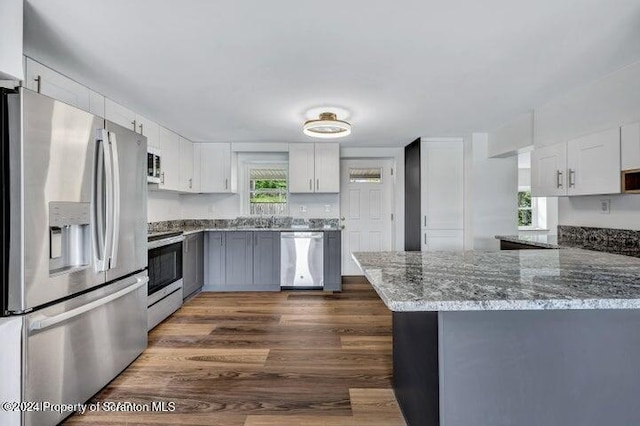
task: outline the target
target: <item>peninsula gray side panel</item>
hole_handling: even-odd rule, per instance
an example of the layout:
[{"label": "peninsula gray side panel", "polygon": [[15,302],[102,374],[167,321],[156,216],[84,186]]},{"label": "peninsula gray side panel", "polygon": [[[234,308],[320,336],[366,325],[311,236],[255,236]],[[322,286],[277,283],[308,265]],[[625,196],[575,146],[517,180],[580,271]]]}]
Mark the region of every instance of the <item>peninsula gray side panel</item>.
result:
[{"label": "peninsula gray side panel", "polygon": [[442,312],[439,313],[441,426],[484,426],[488,425],[551,426],[579,425],[584,426],[621,426],[640,424],[640,360],[640,310],[549,310],[545,311],[508,311]]},{"label": "peninsula gray side panel", "polygon": [[342,291],[341,261],[341,231],[324,231],[324,290],[329,291]]}]

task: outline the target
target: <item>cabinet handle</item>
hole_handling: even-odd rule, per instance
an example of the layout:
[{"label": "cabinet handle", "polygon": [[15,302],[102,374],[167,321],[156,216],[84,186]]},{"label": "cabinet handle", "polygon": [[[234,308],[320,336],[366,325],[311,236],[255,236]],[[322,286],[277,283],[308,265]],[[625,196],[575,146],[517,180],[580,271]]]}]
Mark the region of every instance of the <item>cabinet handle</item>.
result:
[{"label": "cabinet handle", "polygon": [[424,244],[426,248],[427,243],[427,239],[426,232],[424,234]]},{"label": "cabinet handle", "polygon": [[136,132],[137,126],[137,121],[134,119],[132,122],[133,127],[133,131]]},{"label": "cabinet handle", "polygon": [[163,171],[161,174],[161,183],[164,184],[165,182],[165,174]]},{"label": "cabinet handle", "polygon": [[426,227],[427,227],[427,216],[425,215],[422,217],[424,218],[423,221],[423,226]]},{"label": "cabinet handle", "polygon": [[569,186],[570,188],[575,187],[575,170],[571,169],[569,169]]},{"label": "cabinet handle", "polygon": [[138,126],[140,130],[140,134],[143,135],[144,135],[143,128],[143,123],[140,123]]},{"label": "cabinet handle", "polygon": [[189,189],[192,189],[192,178],[189,178]]},{"label": "cabinet handle", "polygon": [[34,79],[36,83],[36,89],[37,93],[41,93],[41,85],[42,79],[40,75],[39,75]]},{"label": "cabinet handle", "polygon": [[562,188],[563,186],[562,180],[563,172],[559,170],[557,172],[557,188]]},{"label": "cabinet handle", "polygon": [[228,190],[228,180],[226,177],[225,182],[225,190]]},{"label": "cabinet handle", "polygon": [[319,185],[319,179],[317,179],[316,186],[316,191],[319,191],[320,190]]},{"label": "cabinet handle", "polygon": [[313,189],[312,184],[313,186],[312,179],[310,179],[309,182],[309,190],[312,191]]}]

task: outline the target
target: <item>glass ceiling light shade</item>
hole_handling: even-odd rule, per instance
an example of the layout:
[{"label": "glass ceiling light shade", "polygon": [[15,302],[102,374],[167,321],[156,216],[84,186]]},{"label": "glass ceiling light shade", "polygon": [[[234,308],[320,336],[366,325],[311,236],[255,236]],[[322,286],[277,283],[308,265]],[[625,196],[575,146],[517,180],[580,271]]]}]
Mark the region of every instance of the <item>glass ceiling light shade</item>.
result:
[{"label": "glass ceiling light shade", "polygon": [[345,137],[351,133],[351,127],[350,123],[338,119],[334,113],[326,112],[320,114],[319,119],[311,120],[306,121],[303,127],[303,131],[306,135],[317,138],[327,138],[325,139]]}]

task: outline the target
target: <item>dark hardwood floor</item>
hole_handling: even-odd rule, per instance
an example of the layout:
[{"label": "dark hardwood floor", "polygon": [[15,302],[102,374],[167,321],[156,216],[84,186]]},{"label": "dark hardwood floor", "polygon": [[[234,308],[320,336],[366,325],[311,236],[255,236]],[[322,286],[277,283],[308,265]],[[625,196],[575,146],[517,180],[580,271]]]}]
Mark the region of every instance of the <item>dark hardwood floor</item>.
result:
[{"label": "dark hardwood floor", "polygon": [[234,426],[335,425],[393,426],[405,424],[391,389],[392,362],[391,314],[368,283],[349,281],[341,293],[330,294],[306,291],[289,291],[278,293],[201,293],[149,334],[149,347],[134,363],[95,397],[92,402],[128,402],[146,404],[156,401],[175,402],[175,412],[102,412],[77,414],[67,420],[67,424],[111,425],[116,424],[172,424]]}]

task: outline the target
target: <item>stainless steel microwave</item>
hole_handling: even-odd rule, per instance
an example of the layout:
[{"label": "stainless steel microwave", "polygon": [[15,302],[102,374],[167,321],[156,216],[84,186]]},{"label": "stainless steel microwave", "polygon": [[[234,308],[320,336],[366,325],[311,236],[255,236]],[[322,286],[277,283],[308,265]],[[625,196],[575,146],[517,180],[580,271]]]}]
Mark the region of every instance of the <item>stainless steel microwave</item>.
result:
[{"label": "stainless steel microwave", "polygon": [[147,182],[160,184],[162,179],[161,162],[161,151],[155,148],[148,147],[147,152]]}]

